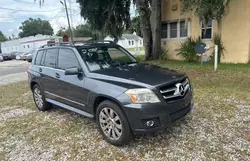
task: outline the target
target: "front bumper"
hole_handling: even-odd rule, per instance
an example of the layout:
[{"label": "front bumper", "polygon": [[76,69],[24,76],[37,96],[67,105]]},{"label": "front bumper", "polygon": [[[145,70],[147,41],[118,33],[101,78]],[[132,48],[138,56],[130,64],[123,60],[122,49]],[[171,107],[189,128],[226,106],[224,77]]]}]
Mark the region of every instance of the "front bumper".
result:
[{"label": "front bumper", "polygon": [[[155,104],[133,104],[125,105],[124,108],[126,114],[132,130],[135,134],[145,133],[154,131],[168,127],[171,123],[186,116],[191,110],[193,106],[193,98],[192,93],[190,90],[189,93],[183,98],[179,100],[174,101]],[[147,124],[148,121],[153,121],[154,125],[149,127]]]}]

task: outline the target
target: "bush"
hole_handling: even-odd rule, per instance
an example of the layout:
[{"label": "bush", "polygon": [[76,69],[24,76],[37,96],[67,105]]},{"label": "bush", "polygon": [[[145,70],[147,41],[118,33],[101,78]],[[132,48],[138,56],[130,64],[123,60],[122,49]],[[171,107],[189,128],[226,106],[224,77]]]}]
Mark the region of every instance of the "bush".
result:
[{"label": "bush", "polygon": [[164,61],[168,60],[167,53],[168,53],[168,49],[167,49],[163,47],[161,47],[161,50],[159,55],[159,59],[160,61]]},{"label": "bush", "polygon": [[[218,63],[222,62],[221,61],[221,57],[224,56],[224,53],[226,50],[224,46],[222,41],[221,40],[221,35],[219,34],[214,34],[212,41],[214,45],[219,45],[218,46]],[[215,51],[215,46],[213,48],[212,56],[214,59]]]},{"label": "bush", "polygon": [[191,62],[198,61],[199,59],[199,58],[196,53],[195,50],[196,43],[197,44],[202,42],[200,37],[196,38],[188,37],[190,38],[187,38],[184,42],[180,42],[180,48],[175,51],[178,51],[177,55],[180,55],[184,57],[187,61]]}]

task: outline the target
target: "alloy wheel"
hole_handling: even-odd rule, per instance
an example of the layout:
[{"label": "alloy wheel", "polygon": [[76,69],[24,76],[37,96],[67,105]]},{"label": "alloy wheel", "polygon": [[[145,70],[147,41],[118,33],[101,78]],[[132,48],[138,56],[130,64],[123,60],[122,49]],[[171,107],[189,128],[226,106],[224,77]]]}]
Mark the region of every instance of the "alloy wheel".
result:
[{"label": "alloy wheel", "polygon": [[120,119],[116,112],[113,109],[106,107],[102,109],[99,115],[99,122],[102,130],[107,137],[112,140],[118,140],[121,136],[123,131],[122,126],[121,120]]},{"label": "alloy wheel", "polygon": [[41,91],[37,88],[35,88],[34,91],[34,97],[36,105],[40,108],[42,108],[44,103],[42,97]]}]

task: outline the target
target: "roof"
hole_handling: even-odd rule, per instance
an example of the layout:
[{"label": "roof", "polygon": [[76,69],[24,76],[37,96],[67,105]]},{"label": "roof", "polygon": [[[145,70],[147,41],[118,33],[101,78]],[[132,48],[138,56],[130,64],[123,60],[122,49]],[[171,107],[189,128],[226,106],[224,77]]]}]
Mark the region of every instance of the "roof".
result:
[{"label": "roof", "polygon": [[119,39],[130,39],[128,40],[135,39],[141,39],[141,37],[134,34],[122,34],[121,38]]}]

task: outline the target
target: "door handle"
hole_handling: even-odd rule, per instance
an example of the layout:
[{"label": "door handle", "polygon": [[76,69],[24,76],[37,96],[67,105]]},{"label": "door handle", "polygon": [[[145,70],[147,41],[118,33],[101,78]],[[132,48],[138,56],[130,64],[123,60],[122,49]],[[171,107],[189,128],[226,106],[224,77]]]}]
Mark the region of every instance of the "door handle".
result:
[{"label": "door handle", "polygon": [[39,68],[39,72],[42,72],[42,68]]},{"label": "door handle", "polygon": [[60,78],[60,74],[56,73],[56,78]]}]

